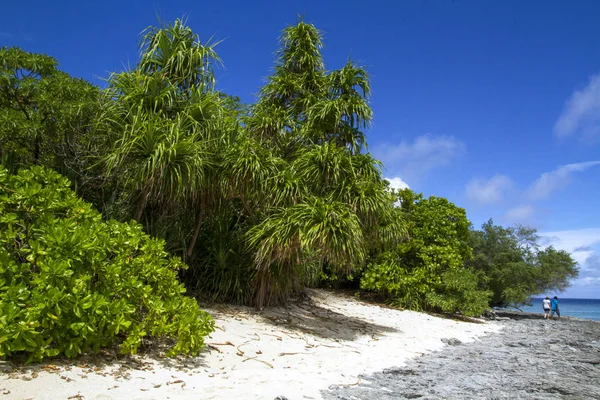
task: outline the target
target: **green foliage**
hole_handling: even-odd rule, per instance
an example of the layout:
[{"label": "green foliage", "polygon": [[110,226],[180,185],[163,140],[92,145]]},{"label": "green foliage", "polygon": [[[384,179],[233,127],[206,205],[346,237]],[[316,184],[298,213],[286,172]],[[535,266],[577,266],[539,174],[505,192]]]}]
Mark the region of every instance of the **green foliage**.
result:
[{"label": "green foliage", "polygon": [[163,248],[164,243],[143,233],[141,226],[135,223],[103,222],[100,214],[70,191],[67,179],[52,171],[39,167],[23,170],[16,175],[10,175],[0,166],[0,357],[5,358],[20,353],[28,353],[30,361],[62,354],[72,358],[86,351],[96,352],[103,347],[118,344],[124,353],[135,353],[145,337],[165,337],[175,340],[169,354],[196,353],[204,346],[204,337],[214,329],[210,316],[199,309],[194,299],[184,296],[185,288],[177,281],[177,272],[185,266],[178,258],[169,258]]},{"label": "green foliage", "polygon": [[187,280],[190,287],[205,294],[209,294],[215,301],[227,301],[239,304],[248,304],[251,300],[256,272],[254,267],[243,236],[245,230],[243,216],[234,206],[222,209],[220,213],[204,222],[199,236],[196,257],[196,267],[191,270]]},{"label": "green foliage", "polygon": [[349,61],[342,69],[326,72],[321,53],[322,43],[321,33],[312,25],[301,22],[284,30],[274,74],[262,90],[257,104],[249,108],[240,104],[239,100],[215,91],[214,67],[220,63],[212,43],[203,43],[180,19],[171,24],[145,30],[140,46],[141,58],[133,70],[111,75],[103,121],[111,146],[104,158],[108,181],[114,186],[115,216],[132,215],[151,234],[165,238],[169,249],[184,258],[191,266],[184,279],[190,288],[210,292],[216,299],[255,304],[259,306],[285,301],[292,292],[314,282],[325,264],[333,271],[348,273],[360,266],[377,238],[395,244],[405,232],[402,219],[394,215],[379,162],[362,152],[366,145],[364,130],[373,116],[368,104],[369,80],[365,70]]},{"label": "green foliage", "polygon": [[347,275],[360,268],[374,241],[379,237],[396,244],[405,232],[402,219],[393,217],[392,204],[386,193],[386,185],[381,175],[380,163],[362,151],[367,147],[364,131],[373,116],[369,103],[369,80],[366,71],[350,61],[341,69],[327,72],[322,57],[322,34],[313,25],[301,22],[284,30],[277,55],[275,71],[261,91],[259,100],[245,120],[248,137],[244,140],[252,146],[240,146],[228,157],[226,173],[239,189],[237,194],[255,221],[246,234],[257,271],[255,287],[255,302],[260,306],[285,299],[290,292],[323,275],[323,266],[327,266],[327,274]]},{"label": "green foliage", "polygon": [[89,170],[95,161],[90,157],[96,155],[101,151],[104,139],[94,129],[101,109],[100,90],[84,80],[73,78],[58,69],[56,59],[45,55],[29,53],[17,48],[0,48],[0,162],[13,173],[19,168],[34,164],[47,166],[68,177],[80,193],[91,199],[96,199],[98,184],[93,173]]},{"label": "green foliage", "polygon": [[489,307],[490,291],[481,290],[481,281],[486,279],[482,275],[471,269],[465,268],[459,268],[443,272],[441,276],[442,290],[428,293],[427,296],[428,303],[432,306],[446,312],[454,312],[459,311],[468,316],[477,316],[481,315],[483,311]]},{"label": "green foliage", "polygon": [[471,257],[471,250],[467,243],[469,236],[469,224],[464,209],[459,208],[444,198],[432,197],[425,199],[406,188],[399,192],[400,209],[407,215],[410,240],[400,244],[393,249],[381,254],[370,263],[361,279],[361,288],[378,292],[388,297],[395,305],[417,310],[436,309],[446,312],[454,312],[459,311],[467,315],[478,315],[486,308],[489,293],[480,289],[480,276],[470,269],[464,267],[464,262]]},{"label": "green foliage", "polygon": [[[323,60],[323,36],[315,26],[302,21],[283,30],[273,72],[254,105],[242,105],[239,99],[216,90],[215,70],[221,63],[212,40],[202,42],[183,20],[145,29],[140,42],[140,58],[132,70],[112,74],[104,91],[59,71],[55,59],[14,49],[0,49],[0,160],[12,172],[33,165],[44,165],[68,177],[78,194],[98,207],[106,219],[137,220],[147,234],[165,239],[165,249],[191,266],[180,274],[190,290],[206,292],[215,299],[263,306],[285,301],[293,291],[321,280],[332,285],[350,283],[379,292],[404,307],[476,314],[481,310],[490,291],[494,293],[493,304],[521,301],[527,294],[543,288],[564,288],[575,272],[570,255],[553,249],[531,250],[535,243],[529,231],[519,231],[519,249],[531,246],[526,252],[505,249],[497,253],[482,239],[470,234],[465,212],[442,198],[425,198],[407,190],[394,194],[382,176],[382,165],[367,152],[366,130],[372,121],[369,73],[350,59],[340,69],[327,69]],[[97,263],[121,263],[107,250],[117,231],[126,236],[119,250],[137,259],[149,251],[157,257],[146,268],[179,269],[179,260],[165,261],[162,246],[142,235],[140,225],[103,224],[89,213],[86,226],[99,234],[84,233],[74,247],[100,243],[96,256],[78,256],[94,268]],[[87,348],[117,342],[134,351],[143,333],[182,337],[178,351],[196,351],[199,342],[190,343],[169,324],[153,325],[152,307],[167,307],[146,298],[148,288],[135,295],[144,302],[126,335],[111,333],[107,320],[93,333]],[[50,229],[71,229],[60,215],[49,211],[45,235],[24,246],[18,241],[8,247],[18,263],[33,263],[32,274],[40,273],[37,258],[31,261],[12,247],[27,251],[56,233]],[[133,278],[119,273],[124,285],[137,285]],[[97,291],[97,272],[87,285]],[[65,347],[53,338],[52,351]],[[18,215],[26,226],[31,215]],[[64,291],[74,298],[85,292]],[[475,258],[471,263],[471,246],[476,247]],[[129,309],[116,312],[130,317]],[[198,333],[204,328],[189,324]],[[547,274],[535,272],[543,266]]]},{"label": "green foliage", "polygon": [[172,24],[168,24],[158,27],[148,27],[143,33],[140,47],[142,55],[138,68],[145,74],[150,76],[158,73],[168,78],[170,84],[176,86],[179,90],[186,91],[196,88],[212,88],[215,84],[213,65],[221,63],[214,49],[215,44],[208,43],[202,44],[200,37],[187,26],[185,20],[178,19]]},{"label": "green foliage", "polygon": [[537,290],[541,293],[552,291],[563,291],[570,286],[570,281],[578,277],[579,273],[576,262],[569,253],[563,250],[557,250],[550,246],[536,253],[537,262],[542,272],[541,276],[537,276]]},{"label": "green foliage", "polygon": [[535,229],[519,226],[512,228],[505,228],[494,224],[490,219],[479,231],[473,230],[470,235],[470,243],[473,249],[474,258],[468,263],[471,267],[482,272],[488,278],[487,286],[492,292],[491,306],[505,306],[526,304],[531,296],[551,291],[561,291],[569,286],[569,280],[578,276],[577,264],[566,251],[558,251],[551,247],[541,250],[538,243],[539,239]]}]

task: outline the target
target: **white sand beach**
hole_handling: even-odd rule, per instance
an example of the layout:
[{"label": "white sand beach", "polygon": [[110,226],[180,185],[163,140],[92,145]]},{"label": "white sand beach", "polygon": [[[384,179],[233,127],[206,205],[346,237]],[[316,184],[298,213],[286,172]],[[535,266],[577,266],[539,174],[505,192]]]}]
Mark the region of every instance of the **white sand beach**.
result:
[{"label": "white sand beach", "polygon": [[308,298],[292,305],[258,311],[248,307],[224,306],[208,310],[215,318],[217,329],[207,340],[207,347],[199,357],[172,359],[144,356],[138,356],[119,361],[89,362],[86,358],[64,363],[47,362],[40,365],[14,369],[4,362],[0,379],[0,399],[275,399],[278,395],[290,399],[321,399],[320,391],[331,387],[357,385],[359,381],[358,375],[405,364],[408,360],[442,348],[446,344],[440,339],[455,338],[463,342],[473,341],[486,334],[500,331],[502,325],[492,322],[470,323],[441,318],[422,313],[395,310],[362,302],[350,297],[322,290],[307,290]]}]

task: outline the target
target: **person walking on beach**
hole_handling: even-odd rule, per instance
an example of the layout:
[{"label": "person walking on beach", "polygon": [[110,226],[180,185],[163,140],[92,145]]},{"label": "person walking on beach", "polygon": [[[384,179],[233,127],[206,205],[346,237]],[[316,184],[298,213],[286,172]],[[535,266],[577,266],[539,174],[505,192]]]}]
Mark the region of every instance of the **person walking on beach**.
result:
[{"label": "person walking on beach", "polygon": [[547,319],[548,319],[550,315],[551,305],[551,301],[549,297],[547,295],[546,297],[542,302],[544,313],[544,318]]},{"label": "person walking on beach", "polygon": [[551,300],[551,317],[554,319],[555,312],[559,320],[560,318],[560,313],[559,309],[558,300],[557,296],[553,296],[555,297]]}]

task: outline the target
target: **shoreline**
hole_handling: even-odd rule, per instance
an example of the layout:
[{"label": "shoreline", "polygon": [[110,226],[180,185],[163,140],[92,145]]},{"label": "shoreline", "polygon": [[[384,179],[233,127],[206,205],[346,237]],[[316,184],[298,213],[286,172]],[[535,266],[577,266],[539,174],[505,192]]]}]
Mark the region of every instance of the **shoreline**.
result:
[{"label": "shoreline", "polygon": [[[494,312],[497,316],[501,318],[518,319],[545,319],[542,312],[537,313],[537,312],[522,311],[517,309],[495,309]],[[593,322],[600,323],[600,320],[585,318],[574,317],[569,315],[563,315],[559,318],[549,319],[550,320],[561,321],[559,320],[572,321]]]},{"label": "shoreline", "polygon": [[502,325],[495,321],[478,323],[459,321],[411,311],[402,311],[359,301],[352,297],[329,291],[310,289],[303,301],[284,307],[269,308],[262,311],[240,306],[217,306],[205,309],[214,316],[217,328],[206,340],[207,348],[197,357],[166,359],[156,353],[111,360],[109,355],[86,357],[64,362],[50,361],[28,367],[12,368],[9,362],[0,364],[0,399],[54,399],[58,398],[85,399],[228,399],[232,398],[255,399],[322,399],[324,391],[360,385],[362,375],[404,365],[412,359],[449,347],[455,342],[470,343],[502,329]]},{"label": "shoreline", "polygon": [[409,361],[407,365],[361,376],[363,383],[355,387],[322,392],[325,399],[412,399],[416,398],[441,399],[600,399],[600,321],[564,317],[560,320],[544,320],[543,314],[509,311],[498,313],[503,329],[496,334],[487,336],[469,345],[456,344],[441,351]]}]

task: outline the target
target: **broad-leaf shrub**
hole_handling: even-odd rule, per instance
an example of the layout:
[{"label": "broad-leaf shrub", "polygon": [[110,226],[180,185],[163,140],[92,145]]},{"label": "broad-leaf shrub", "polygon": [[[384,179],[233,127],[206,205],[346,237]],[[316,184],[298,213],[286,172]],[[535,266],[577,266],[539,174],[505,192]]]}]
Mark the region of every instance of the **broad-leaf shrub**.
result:
[{"label": "broad-leaf shrub", "polygon": [[463,264],[471,258],[471,249],[468,245],[469,225],[465,210],[456,206],[444,198],[432,197],[425,199],[420,195],[405,188],[399,192],[399,204],[408,221],[409,240],[380,255],[368,264],[360,283],[363,290],[375,291],[389,298],[392,304],[416,310],[435,310],[451,313],[459,311],[466,315],[480,315],[488,306],[488,302],[491,292],[481,289],[483,276]]},{"label": "broad-leaf shrub", "polygon": [[17,175],[10,175],[0,166],[0,358],[6,358],[19,353],[29,353],[29,362],[61,354],[72,357],[87,351],[95,351],[118,343],[123,353],[135,353],[145,337],[164,337],[174,339],[170,354],[196,354],[204,345],[204,337],[214,330],[211,316],[199,309],[194,299],[184,295],[185,288],[177,281],[177,271],[186,266],[177,258],[168,258],[163,241],[149,237],[138,223],[103,222],[100,214],[70,190],[68,180],[57,173],[39,166],[20,171]]}]

